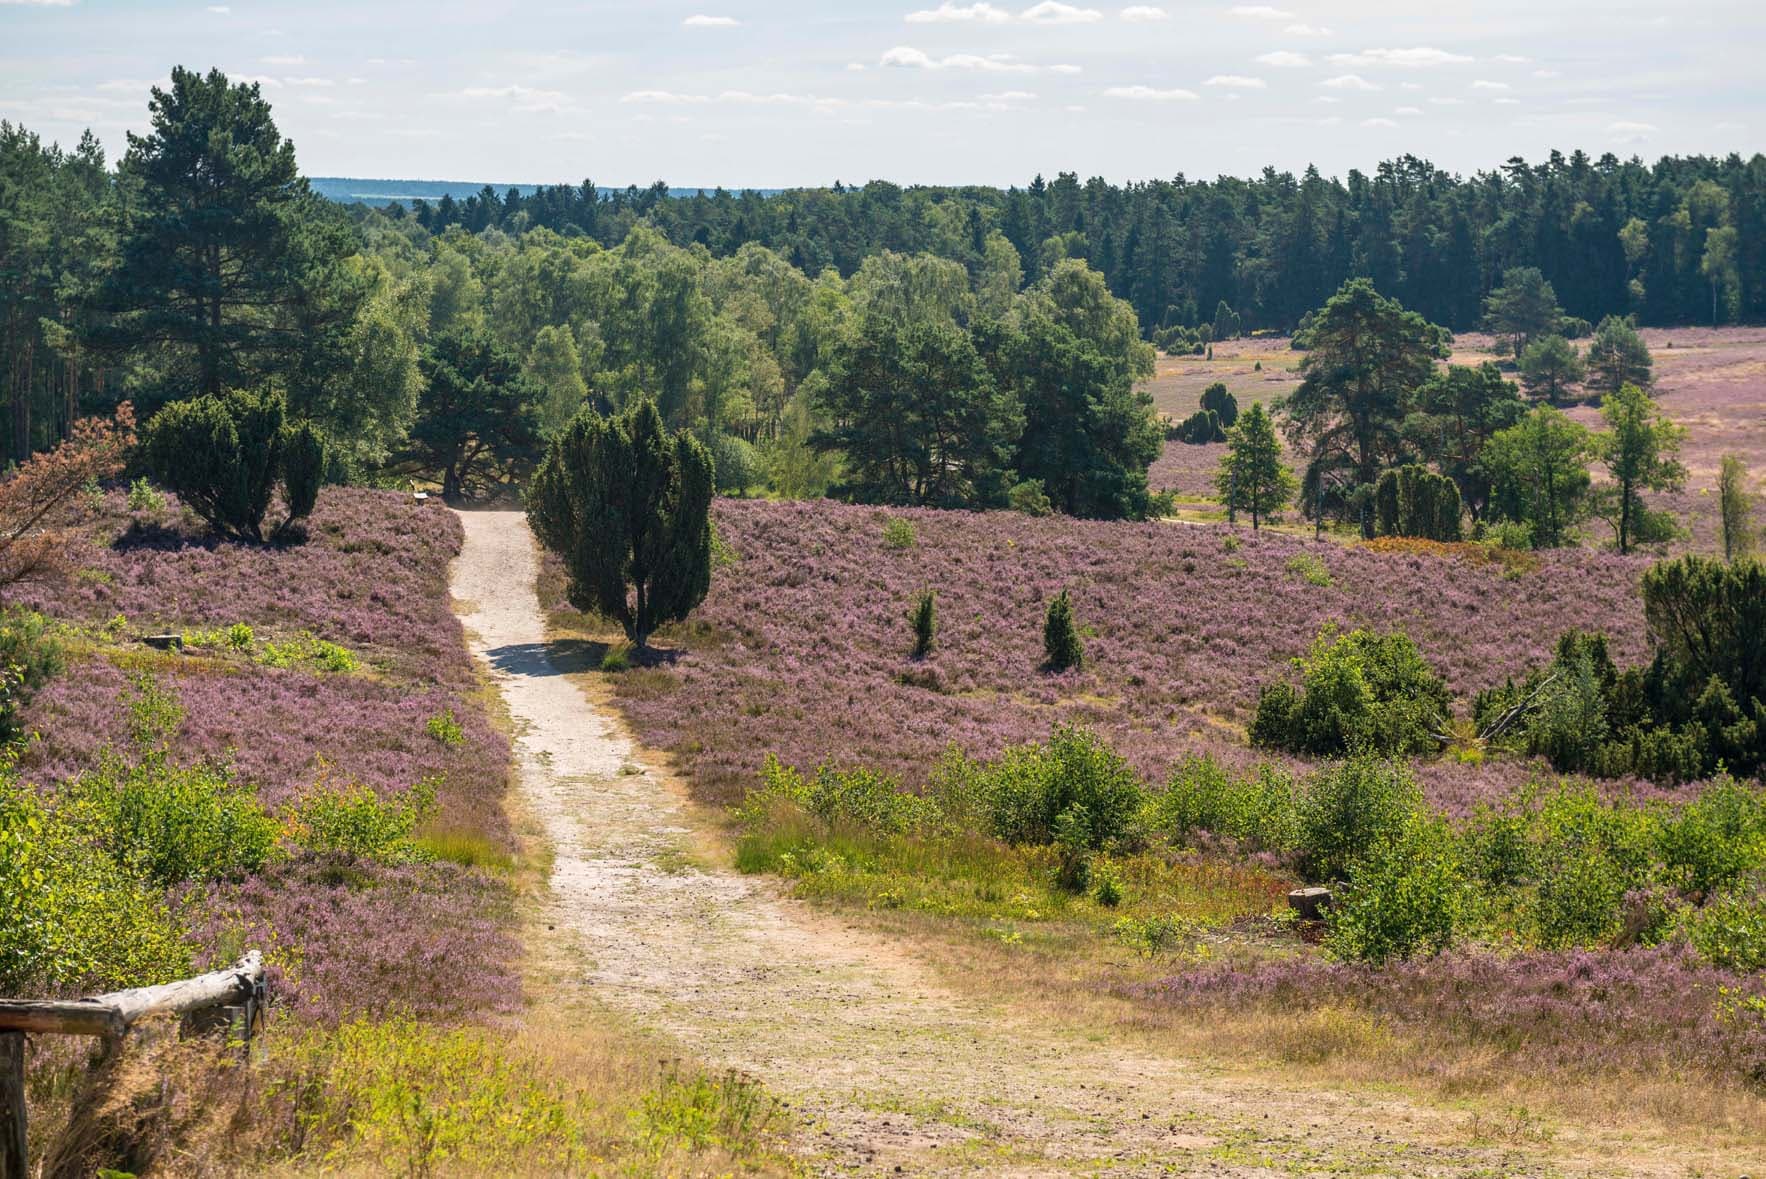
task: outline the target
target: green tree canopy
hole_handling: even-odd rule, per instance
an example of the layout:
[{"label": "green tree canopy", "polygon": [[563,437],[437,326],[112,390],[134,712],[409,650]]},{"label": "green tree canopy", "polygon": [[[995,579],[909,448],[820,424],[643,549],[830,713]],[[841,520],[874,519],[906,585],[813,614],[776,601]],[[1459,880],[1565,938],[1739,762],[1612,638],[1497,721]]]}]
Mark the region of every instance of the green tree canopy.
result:
[{"label": "green tree canopy", "polygon": [[328,208],[297,172],[293,144],[280,135],[256,83],[233,85],[218,69],[203,75],[175,67],[169,88],[152,90],[150,134],[129,136],[130,148],[120,170],[130,191],[118,265],[99,296],[113,323],[97,337],[109,348],[151,359],[161,374],[152,401],[188,393],[220,394],[226,388],[255,386],[268,376],[295,376],[299,360],[327,350],[339,352],[363,291],[341,267],[358,242],[340,212]]},{"label": "green tree canopy", "polygon": [[813,446],[844,454],[844,493],[866,502],[958,506],[1002,503],[1013,449],[1023,430],[1023,413],[1010,391],[1000,389],[966,333],[953,326],[921,322],[899,326],[885,318],[871,317],[838,354],[827,382],[816,390],[816,405],[827,423],[812,436]]},{"label": "green tree canopy", "polygon": [[1673,518],[1649,508],[1642,499],[1642,492],[1677,490],[1684,484],[1685,470],[1677,458],[1685,430],[1662,416],[1650,395],[1634,385],[1626,385],[1603,402],[1602,413],[1609,430],[1597,438],[1599,456],[1606,464],[1613,481],[1601,489],[1595,500],[1595,511],[1613,527],[1619,552],[1627,554],[1634,543],[1664,541],[1674,534]]},{"label": "green tree canopy", "polygon": [[1563,315],[1553,286],[1537,267],[1517,267],[1505,272],[1502,283],[1490,292],[1484,303],[1484,323],[1487,330],[1503,339],[1510,351],[1519,358],[1533,340],[1559,331]]},{"label": "green tree canopy", "polygon": [[1216,484],[1223,503],[1233,512],[1245,511],[1251,514],[1254,531],[1258,530],[1263,519],[1278,511],[1292,499],[1297,485],[1292,473],[1282,461],[1281,447],[1271,419],[1261,404],[1253,403],[1228,434],[1229,449],[1216,473]]},{"label": "green tree canopy", "polygon": [[1530,526],[1532,546],[1539,548],[1557,547],[1573,542],[1576,526],[1588,515],[1589,462],[1596,448],[1588,430],[1552,407],[1544,406],[1532,410],[1516,425],[1492,435],[1481,462],[1493,488],[1492,503],[1493,515]]},{"label": "green tree canopy", "polygon": [[1586,360],[1589,386],[1603,393],[1615,393],[1628,384],[1647,389],[1652,383],[1652,358],[1648,348],[1629,319],[1610,315],[1601,321],[1590,344]]},{"label": "green tree canopy", "polygon": [[403,470],[437,479],[447,500],[477,496],[515,477],[538,457],[540,450],[540,410],[546,391],[522,373],[519,357],[498,347],[488,336],[475,332],[438,335],[425,350],[420,363],[426,386],[399,465]]},{"label": "green tree canopy", "polygon": [[1530,394],[1552,404],[1560,405],[1571,401],[1571,388],[1586,379],[1586,368],[1575,347],[1561,335],[1551,334],[1536,339],[1526,347],[1520,357],[1521,382]]},{"label": "green tree canopy", "polygon": [[568,598],[577,609],[594,610],[620,622],[628,637],[642,649],[660,624],[684,619],[705,596],[710,583],[712,460],[705,447],[685,431],[668,431],[655,404],[643,398],[615,417],[603,417],[585,407],[551,444],[528,492],[528,517],[540,544],[562,556],[569,576]]},{"label": "green tree canopy", "polygon": [[1414,391],[1432,378],[1436,361],[1448,355],[1449,333],[1391,299],[1381,296],[1368,278],[1348,280],[1311,319],[1306,335],[1309,350],[1300,367],[1305,379],[1284,406],[1289,441],[1299,452],[1311,454],[1313,467],[1341,462],[1352,471],[1356,484],[1369,487],[1400,454],[1404,413]]},{"label": "green tree canopy", "polygon": [[1488,362],[1475,367],[1452,365],[1436,371],[1415,393],[1404,426],[1405,437],[1422,456],[1435,463],[1459,488],[1459,495],[1474,519],[1482,518],[1490,499],[1490,479],[1480,460],[1487,442],[1496,432],[1516,424],[1527,410],[1512,382],[1504,380],[1496,365]]}]

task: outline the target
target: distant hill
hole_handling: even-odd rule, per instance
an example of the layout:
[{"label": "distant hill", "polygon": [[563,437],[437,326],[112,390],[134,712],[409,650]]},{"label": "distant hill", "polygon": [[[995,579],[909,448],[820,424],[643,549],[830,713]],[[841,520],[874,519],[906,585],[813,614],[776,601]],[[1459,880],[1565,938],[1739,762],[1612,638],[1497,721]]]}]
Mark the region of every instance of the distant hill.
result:
[{"label": "distant hill", "polygon": [[[336,202],[383,206],[396,201],[407,205],[418,199],[437,202],[446,194],[459,201],[482,190],[487,182],[333,177],[312,177],[309,184],[321,195]],[[501,196],[513,187],[525,196],[550,185],[491,183],[491,187]],[[671,187],[670,196],[687,197],[716,191],[709,187]],[[753,190],[768,196],[783,190],[778,189]]]}]

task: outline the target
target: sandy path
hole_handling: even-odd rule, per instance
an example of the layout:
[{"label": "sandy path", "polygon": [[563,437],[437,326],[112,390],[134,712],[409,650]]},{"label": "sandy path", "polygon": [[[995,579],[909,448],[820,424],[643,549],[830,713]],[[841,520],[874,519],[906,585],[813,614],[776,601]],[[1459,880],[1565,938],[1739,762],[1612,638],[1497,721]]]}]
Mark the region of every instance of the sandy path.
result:
[{"label": "sandy path", "polygon": [[[1582,1153],[1562,1139],[1546,1147],[1471,1145],[1464,1112],[1438,1110],[1379,1095],[1287,1087],[1228,1077],[1195,1065],[1130,1050],[952,992],[898,946],[780,896],[766,880],[692,866],[698,820],[665,777],[645,767],[621,723],[591,702],[559,651],[549,647],[534,585],[537,557],[519,512],[463,512],[467,543],[453,573],[453,589],[476,654],[486,661],[516,723],[521,805],[539,820],[555,856],[543,927],[535,925],[560,982],[675,1039],[698,1060],[753,1072],[797,1110],[811,1164],[822,1171],[1023,1174],[1063,1173],[1256,1175],[1345,1173],[1411,1175],[1615,1173],[1611,1168],[1564,1156]],[[1684,1174],[1685,1161],[1662,1160],[1624,1174]]]}]

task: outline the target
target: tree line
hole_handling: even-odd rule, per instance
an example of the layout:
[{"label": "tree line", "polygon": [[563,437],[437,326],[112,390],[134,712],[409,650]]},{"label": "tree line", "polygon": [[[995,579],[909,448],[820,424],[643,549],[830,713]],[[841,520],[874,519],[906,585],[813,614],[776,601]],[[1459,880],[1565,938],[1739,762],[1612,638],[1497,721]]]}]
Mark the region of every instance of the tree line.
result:
[{"label": "tree line", "polygon": [[1725,323],[1766,318],[1766,155],[1666,157],[1656,162],[1553,151],[1543,163],[1515,159],[1463,178],[1408,154],[1337,180],[1308,167],[1300,176],[1267,168],[1256,178],[1170,179],[1118,185],[1065,172],[1008,188],[899,186],[885,181],[771,193],[716,191],[672,198],[665,184],[603,191],[591,182],[499,195],[490,187],[471,197],[392,209],[430,231],[546,228],[615,245],[638,223],[654,225],[678,245],[699,244],[723,258],[751,243],[764,244],[810,275],[831,267],[848,276],[878,250],[934,254],[973,269],[984,264],[994,232],[1010,243],[1033,281],[1063,258],[1082,257],[1101,272],[1147,330],[1213,324],[1222,304],[1233,310],[1246,330],[1289,330],[1350,277],[1369,277],[1381,291],[1456,332],[1476,327],[1485,296],[1511,268],[1534,266],[1555,286],[1570,314],[1592,322],[1617,314],[1652,324]]}]

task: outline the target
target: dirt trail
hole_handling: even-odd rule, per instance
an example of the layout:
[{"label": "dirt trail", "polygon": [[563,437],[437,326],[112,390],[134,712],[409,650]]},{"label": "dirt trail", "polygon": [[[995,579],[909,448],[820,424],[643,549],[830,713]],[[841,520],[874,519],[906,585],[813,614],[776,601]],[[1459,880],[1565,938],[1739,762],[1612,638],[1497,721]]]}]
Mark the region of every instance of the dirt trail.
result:
[{"label": "dirt trail", "polygon": [[803,1123],[803,1147],[814,1168],[827,1172],[1042,1174],[1100,1170],[1112,1174],[1685,1174],[1685,1158],[1620,1170],[1576,1158],[1572,1144],[1473,1145],[1466,1115],[1378,1095],[1261,1084],[1120,1046],[951,991],[897,945],[780,896],[767,881],[693,865],[699,822],[676,787],[642,762],[621,722],[593,704],[547,637],[535,590],[536,554],[520,513],[463,512],[466,542],[452,582],[475,652],[486,661],[516,723],[521,805],[540,821],[554,856],[541,936],[560,982],[675,1039],[698,1060],[745,1069],[790,1103]]}]

